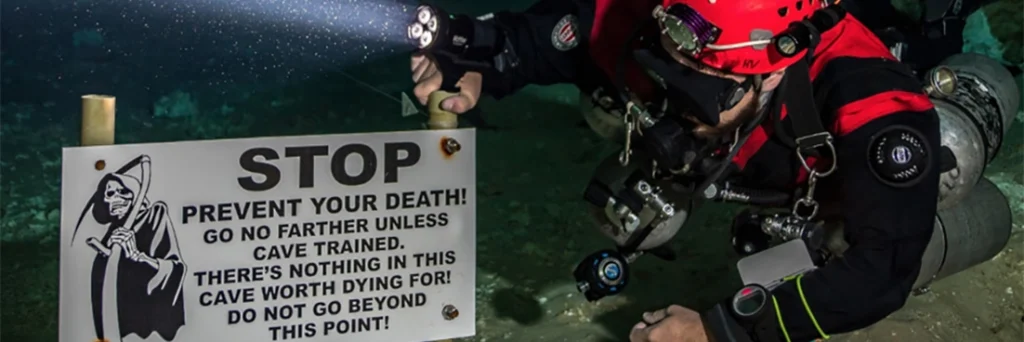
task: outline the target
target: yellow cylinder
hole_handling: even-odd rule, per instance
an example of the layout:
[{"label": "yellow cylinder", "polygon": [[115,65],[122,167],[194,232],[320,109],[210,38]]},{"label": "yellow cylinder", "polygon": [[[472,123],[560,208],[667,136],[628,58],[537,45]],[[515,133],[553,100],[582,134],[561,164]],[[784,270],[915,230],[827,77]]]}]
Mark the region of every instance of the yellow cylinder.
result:
[{"label": "yellow cylinder", "polygon": [[454,129],[458,127],[458,119],[457,114],[442,109],[441,105],[441,101],[459,94],[442,91],[435,91],[428,96],[428,115],[429,113],[428,126],[431,129]]},{"label": "yellow cylinder", "polygon": [[86,95],[82,97],[81,139],[80,140],[82,146],[105,145],[109,145],[114,144],[115,126],[115,97],[104,95]]}]

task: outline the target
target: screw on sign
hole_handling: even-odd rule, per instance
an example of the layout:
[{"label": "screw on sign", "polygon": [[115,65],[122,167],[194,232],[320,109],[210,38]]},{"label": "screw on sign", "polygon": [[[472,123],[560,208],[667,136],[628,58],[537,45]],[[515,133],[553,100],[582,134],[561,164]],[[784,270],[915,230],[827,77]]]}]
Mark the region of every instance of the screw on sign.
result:
[{"label": "screw on sign", "polygon": [[449,304],[450,305],[445,305],[442,309],[442,316],[447,320],[452,320],[458,317],[459,313],[458,309],[454,306]]},{"label": "screw on sign", "polygon": [[462,146],[456,139],[449,137],[444,137],[441,141],[441,147],[442,151],[446,157],[450,157],[461,150]]}]

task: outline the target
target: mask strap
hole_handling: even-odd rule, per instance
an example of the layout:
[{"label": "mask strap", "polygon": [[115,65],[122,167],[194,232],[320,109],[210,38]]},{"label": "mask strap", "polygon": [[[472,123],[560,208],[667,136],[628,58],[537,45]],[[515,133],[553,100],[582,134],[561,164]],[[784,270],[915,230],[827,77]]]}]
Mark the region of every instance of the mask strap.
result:
[{"label": "mask strap", "polygon": [[765,78],[767,78],[769,74],[760,74],[752,76],[752,88],[755,92],[755,95],[759,94],[763,86],[763,82]]}]

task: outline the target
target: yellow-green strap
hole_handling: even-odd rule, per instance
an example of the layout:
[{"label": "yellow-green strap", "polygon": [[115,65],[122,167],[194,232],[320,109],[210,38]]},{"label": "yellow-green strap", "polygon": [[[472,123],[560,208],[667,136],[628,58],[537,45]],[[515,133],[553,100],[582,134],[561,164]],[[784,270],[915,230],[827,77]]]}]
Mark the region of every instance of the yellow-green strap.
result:
[{"label": "yellow-green strap", "polygon": [[818,323],[806,299],[802,290],[802,283],[801,281],[803,276],[802,274],[796,277],[796,284],[799,295],[803,305],[810,319],[817,331],[823,339],[828,339],[831,337],[825,333]]},{"label": "yellow-green strap", "polygon": [[775,309],[776,316],[781,330],[785,338],[785,342],[792,342],[789,336],[788,331],[786,328],[782,318],[781,312],[778,305],[777,299],[772,295],[772,299]]}]

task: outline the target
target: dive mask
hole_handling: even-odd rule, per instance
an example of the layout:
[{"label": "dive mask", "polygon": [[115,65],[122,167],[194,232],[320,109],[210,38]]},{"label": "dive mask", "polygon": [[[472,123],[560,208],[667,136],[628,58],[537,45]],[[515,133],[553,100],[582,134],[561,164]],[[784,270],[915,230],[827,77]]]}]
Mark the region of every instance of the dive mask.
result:
[{"label": "dive mask", "polygon": [[634,58],[664,89],[670,112],[691,116],[705,124],[713,126],[718,125],[720,113],[735,107],[752,87],[752,77],[748,77],[742,83],[729,79],[706,74],[681,64],[674,60],[660,48],[634,50]]}]

